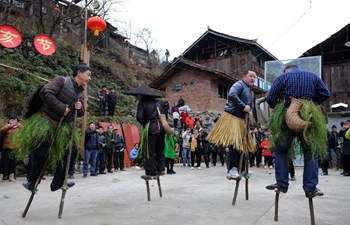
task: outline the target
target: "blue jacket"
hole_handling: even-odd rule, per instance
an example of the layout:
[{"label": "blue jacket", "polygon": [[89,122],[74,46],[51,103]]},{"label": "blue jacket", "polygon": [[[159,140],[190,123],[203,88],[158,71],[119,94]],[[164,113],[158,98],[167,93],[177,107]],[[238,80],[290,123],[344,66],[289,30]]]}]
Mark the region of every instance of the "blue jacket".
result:
[{"label": "blue jacket", "polygon": [[130,158],[131,160],[135,160],[138,154],[138,149],[136,149],[135,147],[131,150],[130,154]]},{"label": "blue jacket", "polygon": [[254,94],[251,90],[249,86],[242,80],[240,80],[233,84],[229,91],[228,100],[225,107],[225,112],[229,113],[240,118],[245,118],[245,112],[243,111],[246,105],[249,105],[251,108],[251,112],[253,112],[254,108],[253,100],[254,98]]}]

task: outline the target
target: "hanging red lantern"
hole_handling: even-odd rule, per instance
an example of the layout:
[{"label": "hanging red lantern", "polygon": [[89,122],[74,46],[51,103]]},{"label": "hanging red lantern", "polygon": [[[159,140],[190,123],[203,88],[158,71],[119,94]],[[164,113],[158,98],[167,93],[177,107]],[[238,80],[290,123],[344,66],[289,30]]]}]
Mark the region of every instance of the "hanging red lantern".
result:
[{"label": "hanging red lantern", "polygon": [[91,17],[87,22],[87,27],[93,31],[95,36],[99,36],[99,32],[100,32],[106,29],[106,22],[101,18],[97,16],[93,17]]},{"label": "hanging red lantern", "polygon": [[54,10],[54,12],[59,13],[60,11],[61,10],[57,7],[55,7]]}]

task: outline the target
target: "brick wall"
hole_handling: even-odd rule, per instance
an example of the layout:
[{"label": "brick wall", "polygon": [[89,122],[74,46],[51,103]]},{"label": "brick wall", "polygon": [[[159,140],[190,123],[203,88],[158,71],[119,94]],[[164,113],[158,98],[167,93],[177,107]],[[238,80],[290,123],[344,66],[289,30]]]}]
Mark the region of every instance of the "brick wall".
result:
[{"label": "brick wall", "polygon": [[[214,76],[212,74],[189,69],[183,69],[172,77],[166,82],[166,98],[169,102],[170,106],[173,106],[174,102],[178,102],[181,97],[185,100],[185,104],[189,106],[192,111],[199,111],[204,110],[213,111],[223,111],[226,101],[218,98],[218,84],[211,80]],[[173,91],[173,85],[178,83],[182,84],[182,89],[179,91]]]}]

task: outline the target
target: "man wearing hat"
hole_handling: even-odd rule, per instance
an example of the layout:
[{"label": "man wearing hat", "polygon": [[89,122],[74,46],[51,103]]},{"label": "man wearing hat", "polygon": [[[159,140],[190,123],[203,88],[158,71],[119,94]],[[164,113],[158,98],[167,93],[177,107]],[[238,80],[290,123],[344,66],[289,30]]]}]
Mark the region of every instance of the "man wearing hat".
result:
[{"label": "man wearing hat", "polygon": [[14,176],[16,167],[16,159],[12,157],[9,157],[10,154],[12,149],[18,146],[14,146],[10,141],[10,137],[18,131],[18,128],[22,125],[18,122],[21,121],[15,116],[10,116],[7,124],[1,128],[0,132],[3,137],[3,140],[1,148],[2,148],[0,166],[0,183],[3,179],[4,175],[9,175],[9,180],[10,182],[14,182],[16,181]]},{"label": "man wearing hat", "polygon": [[158,109],[161,114],[164,114],[164,111],[159,102],[154,98],[158,98],[162,97],[158,95],[146,86],[143,85],[129,91],[125,92],[125,94],[135,96],[139,102],[137,108],[136,119],[143,127],[142,137],[139,146],[139,150],[142,154],[144,162],[143,167],[144,165],[145,174],[149,176],[165,175],[165,157],[164,153],[165,143],[165,133],[159,117]]}]

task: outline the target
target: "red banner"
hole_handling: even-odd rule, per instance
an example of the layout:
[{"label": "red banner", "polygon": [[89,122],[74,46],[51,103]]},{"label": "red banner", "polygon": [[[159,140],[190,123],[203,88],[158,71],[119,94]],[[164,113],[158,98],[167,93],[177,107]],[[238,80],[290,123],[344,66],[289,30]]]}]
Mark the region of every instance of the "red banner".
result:
[{"label": "red banner", "polygon": [[51,55],[55,52],[56,48],[54,41],[48,36],[44,34],[38,34],[34,39],[34,43],[35,47],[39,53],[43,54],[44,55]]},{"label": "red banner", "polygon": [[17,29],[10,25],[5,24],[0,26],[0,44],[7,48],[15,48],[20,45],[22,41],[22,37],[20,33]]}]

